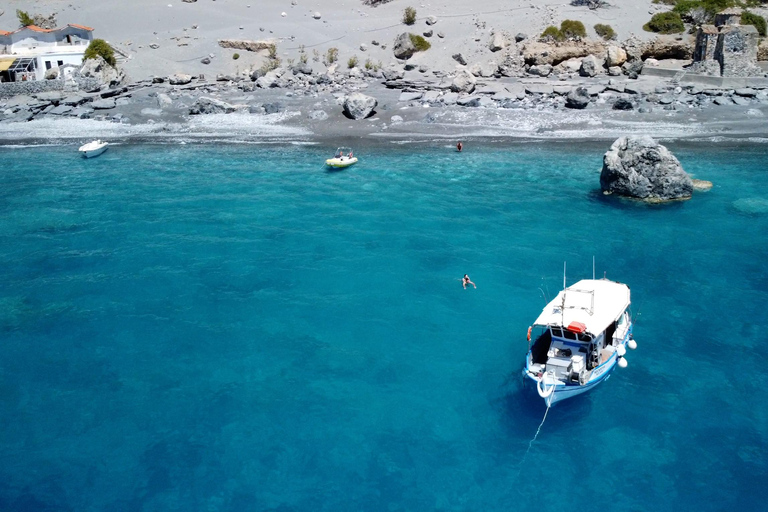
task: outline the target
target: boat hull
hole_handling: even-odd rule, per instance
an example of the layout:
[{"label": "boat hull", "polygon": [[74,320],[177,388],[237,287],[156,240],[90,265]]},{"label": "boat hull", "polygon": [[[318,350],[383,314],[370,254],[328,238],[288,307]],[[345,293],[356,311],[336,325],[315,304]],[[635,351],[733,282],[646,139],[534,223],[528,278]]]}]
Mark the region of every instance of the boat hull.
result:
[{"label": "boat hull", "polygon": [[102,147],[103,148],[92,150],[81,150],[82,155],[86,158],[93,158],[100,155],[106,151],[107,147],[106,146]]},{"label": "boat hull", "polygon": [[327,167],[336,168],[345,168],[355,164],[359,160],[355,157],[350,158],[343,158],[345,159],[335,158],[327,159],[325,163]]}]

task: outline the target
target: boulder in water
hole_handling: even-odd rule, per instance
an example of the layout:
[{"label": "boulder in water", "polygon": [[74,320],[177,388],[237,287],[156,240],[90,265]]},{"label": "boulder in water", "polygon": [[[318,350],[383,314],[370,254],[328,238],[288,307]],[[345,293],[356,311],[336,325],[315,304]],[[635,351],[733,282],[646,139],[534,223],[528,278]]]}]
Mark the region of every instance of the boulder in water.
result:
[{"label": "boulder in water", "polygon": [[676,157],[665,147],[648,136],[630,136],[618,138],[604,156],[600,182],[602,190],[606,193],[615,193],[623,196],[640,199],[650,202],[663,202],[690,198],[694,187],[690,176],[683,169]]}]

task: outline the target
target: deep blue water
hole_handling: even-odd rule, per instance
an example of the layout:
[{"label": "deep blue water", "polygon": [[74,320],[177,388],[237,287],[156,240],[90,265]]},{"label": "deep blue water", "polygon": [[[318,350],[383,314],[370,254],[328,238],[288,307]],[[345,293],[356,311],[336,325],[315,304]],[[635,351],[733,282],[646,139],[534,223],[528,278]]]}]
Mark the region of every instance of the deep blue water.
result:
[{"label": "deep blue water", "polygon": [[[768,347],[768,268],[768,144],[707,143],[668,144],[688,171],[716,186],[684,203],[650,206],[603,197],[598,191],[601,158],[609,143],[468,143],[461,155],[440,144],[356,147],[361,163],[342,172],[326,172],[320,164],[334,148],[305,146],[121,145],[87,162],[71,147],[0,148],[0,511],[279,511],[562,510],[675,511],[765,510],[768,475]],[[639,349],[627,355],[629,365],[591,393],[554,406],[528,454],[524,455],[546,410],[540,398],[522,388],[520,373],[527,348],[526,329],[561,286],[563,261],[568,261],[568,283],[591,276],[593,255],[598,273],[631,285]],[[478,288],[464,291],[458,279],[467,272]]]}]

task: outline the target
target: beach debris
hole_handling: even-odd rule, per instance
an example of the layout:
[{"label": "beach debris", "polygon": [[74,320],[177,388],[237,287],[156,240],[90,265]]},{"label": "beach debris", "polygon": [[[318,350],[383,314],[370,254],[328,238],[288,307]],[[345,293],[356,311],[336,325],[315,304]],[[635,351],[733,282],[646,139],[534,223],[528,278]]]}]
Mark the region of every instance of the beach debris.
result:
[{"label": "beach debris", "polygon": [[431,28],[430,30],[424,31],[423,34],[424,37],[432,37],[433,33],[433,31]]},{"label": "beach debris", "polygon": [[312,16],[314,20],[315,19],[317,20],[321,19],[321,15],[320,12],[315,11]]},{"label": "beach debris", "polygon": [[600,179],[601,190],[608,194],[616,194],[652,202],[660,202],[690,198],[693,191],[693,183],[691,178],[683,169],[679,161],[667,148],[648,136],[625,136],[616,140],[605,154]]},{"label": "beach debris", "polygon": [[198,1],[196,0],[182,0],[182,2],[187,3],[194,3]]},{"label": "beach debris", "polygon": [[584,109],[589,104],[590,100],[590,95],[585,87],[576,87],[570,92],[568,94],[566,98],[566,107],[576,109]]},{"label": "beach debris", "polygon": [[148,46],[152,49],[158,49],[160,47],[159,44],[155,43],[152,43]]},{"label": "beach debris", "polygon": [[368,49],[367,45],[365,43],[361,43],[359,47],[359,50],[363,52],[366,52]]},{"label": "beach debris", "polygon": [[436,24],[438,21],[437,17],[433,15],[431,15],[426,18],[426,24],[431,26],[432,25]]},{"label": "beach debris", "polygon": [[281,17],[286,17],[287,15],[287,13],[286,12],[282,12],[281,15]]},{"label": "beach debris", "polygon": [[363,119],[371,115],[378,104],[378,101],[374,98],[358,92],[355,92],[345,97],[343,104],[343,112],[345,116],[355,120]]},{"label": "beach debris", "polygon": [[200,62],[205,65],[207,65],[211,63],[211,59],[210,58],[206,56],[207,57],[202,58]]}]

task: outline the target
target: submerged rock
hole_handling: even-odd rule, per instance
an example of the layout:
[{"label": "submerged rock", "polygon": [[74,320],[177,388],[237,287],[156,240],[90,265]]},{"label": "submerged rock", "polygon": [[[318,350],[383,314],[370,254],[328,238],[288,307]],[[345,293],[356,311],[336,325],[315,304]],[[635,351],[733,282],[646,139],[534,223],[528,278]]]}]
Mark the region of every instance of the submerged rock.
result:
[{"label": "submerged rock", "polygon": [[651,202],[660,202],[690,198],[693,191],[693,181],[683,169],[676,157],[665,147],[647,136],[631,136],[618,138],[604,156],[600,182],[602,190],[607,193],[614,193]]}]

